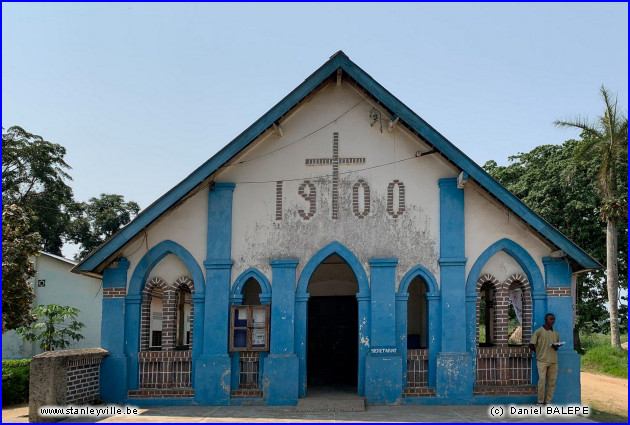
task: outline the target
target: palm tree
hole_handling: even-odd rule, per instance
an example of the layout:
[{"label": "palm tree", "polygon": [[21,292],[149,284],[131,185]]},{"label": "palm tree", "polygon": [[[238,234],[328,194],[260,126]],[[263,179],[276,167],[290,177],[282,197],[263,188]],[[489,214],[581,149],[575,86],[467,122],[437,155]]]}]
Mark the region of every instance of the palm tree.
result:
[{"label": "palm tree", "polygon": [[618,193],[618,179],[627,177],[628,119],[626,114],[617,110],[617,96],[613,96],[605,87],[601,85],[600,92],[603,99],[605,108],[603,116],[598,117],[594,123],[589,122],[586,118],[578,117],[572,121],[555,120],[554,125],[561,127],[581,128],[581,145],[576,156],[577,162],[593,156],[600,158],[601,164],[597,177],[597,181],[601,206],[601,218],[607,223],[606,272],[611,331],[611,346],[620,348],[620,341],[618,315],[618,291],[619,287],[618,270],[618,221],[627,219],[627,197],[625,193]]}]

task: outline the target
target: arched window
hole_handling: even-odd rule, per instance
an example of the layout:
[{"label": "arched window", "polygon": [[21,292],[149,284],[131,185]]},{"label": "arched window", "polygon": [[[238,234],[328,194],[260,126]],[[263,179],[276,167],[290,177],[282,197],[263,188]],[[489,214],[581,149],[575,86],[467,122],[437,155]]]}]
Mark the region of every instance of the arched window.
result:
[{"label": "arched window", "polygon": [[496,345],[499,341],[499,331],[500,323],[499,319],[500,297],[500,291],[498,291],[499,281],[491,275],[486,274],[479,278],[477,285],[477,290],[478,294],[476,306],[477,314],[477,342],[480,347],[488,347]]},{"label": "arched window", "polygon": [[531,337],[532,329],[532,311],[531,294],[529,282],[527,278],[520,274],[512,274],[506,281],[503,286],[507,288],[509,303],[507,309],[507,334],[508,344],[513,345],[527,345]]},{"label": "arched window", "polygon": [[407,349],[419,349],[428,348],[428,343],[427,302],[424,295],[428,292],[425,283],[421,277],[415,276],[409,285],[408,290],[409,296],[408,300],[407,319]]},{"label": "arched window", "polygon": [[167,349],[173,344],[169,344],[169,336],[170,327],[168,324],[168,315],[164,308],[170,298],[171,291],[165,281],[159,278],[154,278],[147,282],[143,291],[142,309],[141,316],[141,351],[154,350],[162,350]]},{"label": "arched window", "polygon": [[193,312],[192,294],[194,291],[194,286],[193,281],[189,278],[184,276],[176,280],[173,285],[175,292],[174,302],[175,318],[175,342],[177,350],[188,349],[192,346],[192,331],[194,311]]}]

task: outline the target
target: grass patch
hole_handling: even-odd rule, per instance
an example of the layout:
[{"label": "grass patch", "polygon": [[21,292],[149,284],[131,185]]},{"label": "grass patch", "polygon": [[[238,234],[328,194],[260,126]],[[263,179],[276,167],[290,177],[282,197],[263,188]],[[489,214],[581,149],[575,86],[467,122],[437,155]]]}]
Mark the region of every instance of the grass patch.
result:
[{"label": "grass patch", "polygon": [[[587,372],[603,374],[616,377],[628,378],[628,354],[627,350],[613,348],[610,344],[610,336],[599,334],[585,334],[580,336],[582,347],[585,352],[581,359],[581,369]],[[628,335],[626,334],[621,337],[622,342],[627,341]]]}]

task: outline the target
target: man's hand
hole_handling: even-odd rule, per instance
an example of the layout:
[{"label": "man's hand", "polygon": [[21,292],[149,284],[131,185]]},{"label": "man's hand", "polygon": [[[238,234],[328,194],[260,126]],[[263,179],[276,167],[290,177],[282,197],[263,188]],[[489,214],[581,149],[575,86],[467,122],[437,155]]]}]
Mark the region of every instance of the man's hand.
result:
[{"label": "man's hand", "polygon": [[556,351],[558,351],[559,347],[560,346],[552,345],[552,348]]}]

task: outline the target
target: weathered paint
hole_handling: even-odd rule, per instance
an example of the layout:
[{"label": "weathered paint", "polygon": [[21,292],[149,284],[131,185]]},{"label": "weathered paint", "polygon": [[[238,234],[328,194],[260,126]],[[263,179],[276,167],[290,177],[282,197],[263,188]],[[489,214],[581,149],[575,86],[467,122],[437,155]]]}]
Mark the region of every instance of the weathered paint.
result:
[{"label": "weathered paint", "polygon": [[365,391],[365,399],[367,403],[380,405],[385,404],[393,404],[398,403],[402,396],[402,377],[400,372],[402,368],[402,361],[400,355],[380,355],[371,353],[367,355],[365,378],[366,382]]},{"label": "weathered paint", "polygon": [[295,378],[299,376],[299,362],[298,357],[294,354],[271,354],[264,358],[263,396],[267,405],[293,405],[297,403],[298,397],[298,380]]},{"label": "weathered paint", "polygon": [[226,354],[202,354],[196,358],[193,364],[195,374],[194,383],[195,395],[194,399],[197,404],[206,405],[228,405],[230,400],[231,378],[231,358]]},{"label": "weathered paint", "polygon": [[[213,157],[196,170],[187,178],[161,198],[118,234],[79,264],[76,269],[82,271],[94,270],[103,262],[154,220],[158,218],[176,203],[257,138],[279,120],[283,117],[283,128],[290,110],[308,103],[303,100],[329,77],[340,69],[351,76],[359,85],[381,104],[390,110],[398,118],[419,134],[454,164],[485,188],[540,233],[566,252],[584,268],[597,268],[601,266],[555,229],[534,213],[439,133],[385,89],[354,63],[342,52],[338,52],[327,62],[273,108]],[[332,123],[342,117],[337,116]]]},{"label": "weathered paint", "polygon": [[[413,184],[457,175],[455,168],[438,156],[414,157],[417,151],[429,151],[430,147],[404,129],[397,129],[395,133],[381,132],[369,125],[368,115],[373,105],[348,84],[337,87],[333,84],[325,87],[307,103],[300,107],[283,122],[284,136],[280,137],[274,132],[265,133],[234,160],[234,164],[221,170],[216,177],[221,181],[235,181],[234,202],[233,246],[234,272],[236,276],[250,266],[256,266],[265,274],[270,275],[269,261],[280,258],[297,258],[300,262],[297,269],[298,276],[309,259],[323,246],[333,241],[352,247],[354,255],[359,259],[364,269],[368,268],[370,258],[396,256],[403,271],[421,263],[434,274],[439,275],[437,260],[439,246],[438,189],[431,184]],[[305,167],[305,159],[330,156],[334,131],[339,134],[339,155],[345,157],[366,157],[365,165],[346,165],[341,167],[338,185],[339,197],[338,219],[332,219],[332,166]],[[402,216],[394,218],[387,214],[388,185],[395,179],[415,188],[405,193],[406,210]],[[370,185],[371,203],[370,213],[360,220],[352,213],[352,188],[360,178]],[[316,187],[316,213],[308,221],[302,218],[297,210],[309,208],[309,204],[297,191],[305,179]],[[276,183],[284,179],[282,194],[282,220],[276,220]],[[315,123],[330,122],[337,119],[335,123],[299,142],[285,147],[289,140],[295,140],[316,130]],[[365,169],[406,158],[413,159],[378,168]],[[398,272],[396,279],[400,281],[404,273]],[[249,183],[263,181],[268,183]]]},{"label": "weathered paint", "polygon": [[[452,403],[476,403],[484,398],[472,397],[475,351],[475,284],[481,272],[505,277],[518,272],[526,275],[532,287],[534,326],[541,324],[548,305],[541,269],[544,265],[547,285],[568,286],[566,267],[544,259],[555,249],[527,224],[571,251],[573,258],[588,266],[590,260],[540,220],[497,185],[436,132],[409,111],[400,114],[401,120],[418,124],[424,140],[404,125],[397,125],[392,132],[381,132],[369,117],[374,107],[385,120],[392,118],[386,108],[366,97],[361,88],[345,80],[340,86],[325,83],[282,118],[283,137],[256,124],[258,133],[250,130],[156,204],[155,208],[123,232],[117,241],[80,266],[89,268],[122,239],[128,240],[121,252],[130,259],[129,293],[125,301],[125,369],[128,388],[137,388],[140,291],[148,278],[186,276],[203,285],[193,296],[195,309],[193,360],[195,404],[293,404],[306,393],[307,314],[310,282],[317,267],[330,255],[338,255],[351,269],[354,278],[332,279],[314,289],[312,295],[345,295],[355,292],[358,302],[358,393],[373,403],[399,403],[405,377],[407,290],[410,280],[419,275],[427,286],[429,365],[429,386],[435,387],[438,401]],[[228,305],[242,303],[244,283],[254,277],[262,286],[261,303],[272,302],[270,356],[261,355],[263,394],[262,400],[230,400],[230,389],[237,386],[238,355],[228,355]],[[340,167],[338,179],[332,176],[331,166],[307,166],[306,159],[330,157],[334,134],[338,135],[339,158],[366,158]],[[361,76],[371,89],[398,109],[402,105],[344,57],[337,59]],[[149,224],[149,216],[196,185],[199,191]],[[564,321],[570,312],[566,299],[549,301]],[[471,167],[463,189],[456,186],[461,163]],[[396,190],[388,200],[388,187],[405,185],[404,212]],[[443,154],[419,155],[430,151],[438,143]],[[339,202],[336,218],[332,216],[334,198]],[[144,223],[146,233],[137,233],[137,223]],[[353,208],[353,189],[360,200]],[[488,190],[500,199],[508,208],[493,199]],[[567,353],[568,365],[575,360]],[[365,272],[370,269],[371,283]]]}]

